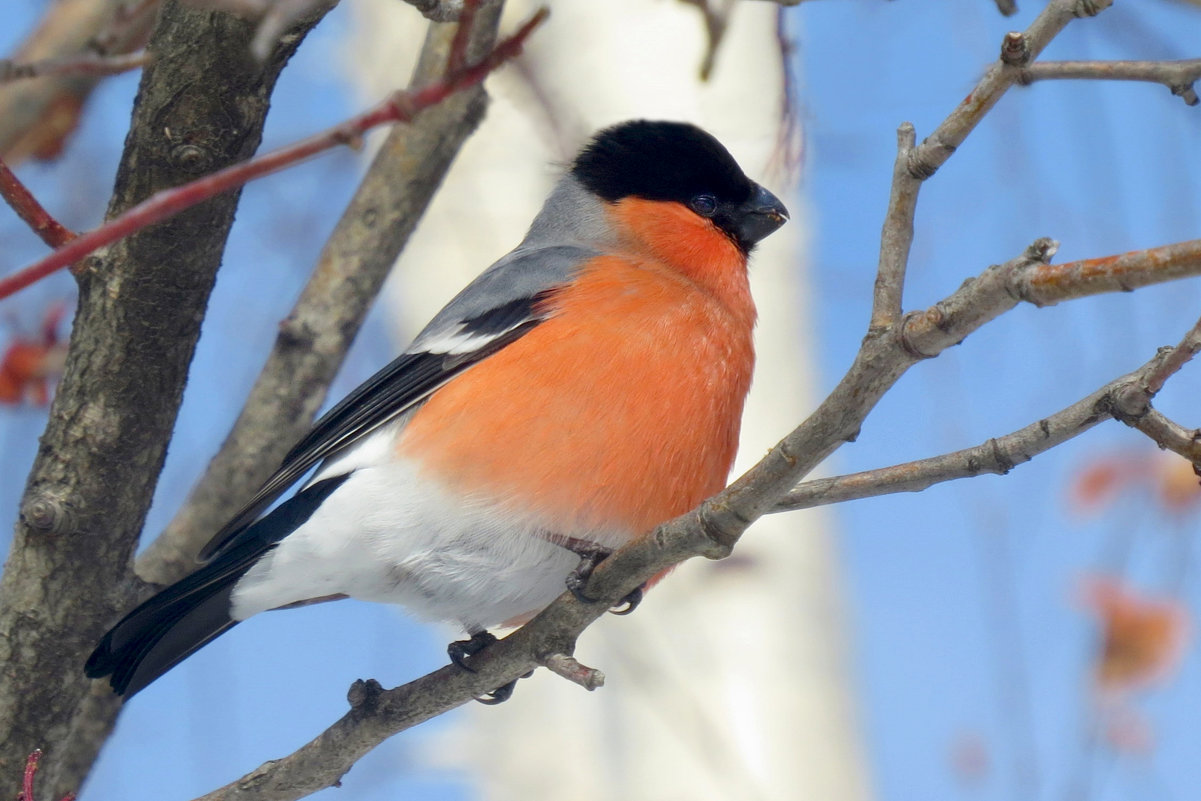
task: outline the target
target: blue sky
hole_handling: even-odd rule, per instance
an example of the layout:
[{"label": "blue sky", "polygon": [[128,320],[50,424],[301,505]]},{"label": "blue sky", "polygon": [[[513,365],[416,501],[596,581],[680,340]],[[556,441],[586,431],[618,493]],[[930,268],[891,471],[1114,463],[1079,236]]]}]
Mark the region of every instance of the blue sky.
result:
[{"label": "blue sky", "polygon": [[[874,785],[880,798],[1059,799],[1087,779],[1090,799],[1191,797],[1201,778],[1194,724],[1201,691],[1194,644],[1174,681],[1139,701],[1156,733],[1157,747],[1148,757],[1115,759],[1087,748],[1088,674],[1096,634],[1072,600],[1080,576],[1103,568],[1114,541],[1130,538],[1129,576],[1147,590],[1163,589],[1173,568],[1196,555],[1190,527],[1167,520],[1145,498],[1127,497],[1101,519],[1081,522],[1063,500],[1071,477],[1100,453],[1142,446],[1141,436],[1112,423],[1001,478],[987,476],[910,495],[845,504],[836,515],[844,586],[853,624],[855,679]],[[1011,258],[1039,235],[1061,240],[1060,260],[1097,256],[1196,237],[1201,195],[1201,114],[1155,84],[1046,83],[1012,91],[922,192],[906,302],[911,309],[931,304],[988,265]],[[821,387],[831,387],[851,360],[866,322],[898,123],[907,119],[925,136],[971,88],[1008,30],[1026,27],[1040,4],[1025,1],[1017,18],[1003,19],[989,0],[825,0],[788,11],[797,39],[806,150],[801,200],[810,212]],[[442,634],[369,604],[344,603],[261,617],[238,627],[140,695],[126,712],[84,798],[183,799],[200,794],[307,740],[346,709],[342,690],[361,675],[396,684],[443,663]],[[826,470],[862,470],[972,445],[1053,412],[1145,361],[1159,345],[1174,343],[1201,313],[1201,291],[1190,283],[1010,313],[938,359],[915,366]],[[146,531],[159,531],[223,436],[319,246],[358,179],[357,158],[343,151],[248,188],[209,313],[178,428]],[[73,228],[94,226],[107,198],[137,78],[127,75],[104,84],[64,160],[19,171]],[[1194,56],[1201,12],[1167,0],[1143,0],[1073,24],[1047,51],[1045,58],[1182,58]],[[335,11],[283,75],[265,138],[269,147],[329,124],[352,111],[334,72],[345,9]],[[421,767],[420,737],[407,735],[386,744],[348,774],[341,798],[468,798],[466,782]],[[39,410],[3,410],[0,420],[0,517],[11,520],[44,417]],[[333,391],[339,396],[392,356],[381,326],[370,322]],[[32,331],[45,304],[70,294],[70,280],[58,276],[0,310],[0,324]],[[970,785],[951,770],[950,752],[967,737],[984,744],[991,767]],[[19,223],[0,213],[0,236],[9,266],[27,263],[42,250]],[[1190,426],[1197,371],[1189,369],[1165,390],[1160,407]],[[8,13],[24,20],[0,31],[4,51],[22,33],[42,4],[24,0]],[[1198,581],[1188,578],[1182,591],[1191,608],[1198,608]]]}]

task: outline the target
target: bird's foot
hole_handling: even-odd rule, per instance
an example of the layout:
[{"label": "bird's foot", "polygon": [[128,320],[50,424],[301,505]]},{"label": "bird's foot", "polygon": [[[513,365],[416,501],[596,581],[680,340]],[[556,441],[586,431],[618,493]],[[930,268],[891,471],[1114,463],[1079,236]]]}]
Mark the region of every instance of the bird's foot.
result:
[{"label": "bird's foot", "polygon": [[[497,641],[497,637],[486,631],[481,631],[472,635],[468,640],[456,641],[449,644],[447,650],[451,662],[462,669],[472,673],[476,672],[470,664],[471,658]],[[474,700],[489,705],[499,704],[509,699],[512,695],[519,679],[515,679]],[[526,678],[532,675],[532,671],[525,674],[520,678]]]},{"label": "bird's foot", "polygon": [[476,672],[469,664],[470,659],[497,641],[495,636],[485,630],[473,634],[470,639],[451,642],[446,649],[452,663],[464,670],[471,672]]},{"label": "bird's foot", "polygon": [[[592,543],[573,543],[563,546],[580,557],[580,562],[567,576],[566,587],[576,599],[584,603],[595,603],[597,599],[587,596],[584,590],[595,567],[612,554],[612,550]],[[609,611],[617,615],[627,615],[633,612],[642,601],[644,586],[639,586],[621,599],[620,604]]]}]

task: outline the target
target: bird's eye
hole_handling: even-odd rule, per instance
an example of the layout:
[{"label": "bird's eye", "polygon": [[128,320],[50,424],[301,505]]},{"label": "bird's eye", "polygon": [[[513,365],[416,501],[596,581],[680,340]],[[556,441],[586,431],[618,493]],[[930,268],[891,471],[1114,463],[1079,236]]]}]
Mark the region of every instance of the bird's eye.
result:
[{"label": "bird's eye", "polygon": [[717,210],[717,200],[713,195],[707,194],[701,194],[692,198],[690,205],[691,209],[701,216],[708,217],[712,216]]}]

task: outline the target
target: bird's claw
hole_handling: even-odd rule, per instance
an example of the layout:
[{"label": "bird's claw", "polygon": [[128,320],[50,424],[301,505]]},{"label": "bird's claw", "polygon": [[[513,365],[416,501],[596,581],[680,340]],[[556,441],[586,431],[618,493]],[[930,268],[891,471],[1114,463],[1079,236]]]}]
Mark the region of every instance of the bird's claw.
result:
[{"label": "bird's claw", "polygon": [[644,585],[640,585],[633,590],[621,599],[620,605],[610,609],[609,612],[615,615],[623,616],[631,614],[641,604],[644,594]]},{"label": "bird's claw", "polygon": [[471,672],[476,672],[470,665],[470,659],[497,641],[497,637],[486,631],[481,631],[472,635],[469,640],[454,641],[447,646],[447,653],[452,663],[464,670]]},{"label": "bird's claw", "polygon": [[[512,695],[519,679],[515,679],[503,685],[482,696],[474,698],[477,702],[487,705],[494,705],[502,703],[508,700]],[[527,678],[531,676],[533,672],[531,671],[522,675],[520,678]]]},{"label": "bird's claw", "polygon": [[[593,544],[577,548],[570,549],[580,557],[580,563],[567,575],[566,586],[575,598],[583,603],[595,603],[598,599],[589,597],[584,591],[594,569],[611,554],[612,550]],[[644,585],[636,588],[621,599],[620,603],[608,611],[618,615],[628,615],[638,607],[643,597]]]},{"label": "bird's claw", "polygon": [[[497,641],[496,636],[486,631],[474,633],[468,640],[455,641],[449,644],[447,648],[448,655],[452,663],[464,670],[473,673],[477,671],[470,665],[471,658]],[[496,705],[509,699],[512,695],[519,679],[515,679],[474,700],[487,705]],[[527,678],[533,674],[531,670],[519,678]]]}]

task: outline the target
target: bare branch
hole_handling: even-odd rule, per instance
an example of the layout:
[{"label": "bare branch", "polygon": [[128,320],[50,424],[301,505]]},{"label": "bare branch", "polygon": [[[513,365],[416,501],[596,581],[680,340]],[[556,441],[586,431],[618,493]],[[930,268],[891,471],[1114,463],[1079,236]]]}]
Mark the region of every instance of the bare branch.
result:
[{"label": "bare branch", "polygon": [[96,53],[85,53],[70,57],[55,58],[32,62],[21,63],[8,59],[0,59],[0,83],[37,77],[78,75],[98,77],[117,74],[140,68],[146,64],[147,58],[145,51],[141,50],[132,53],[111,55],[103,55]]},{"label": "bare branch", "polygon": [[1003,40],[1000,57],[956,109],[916,148],[913,126],[906,122],[898,130],[898,153],[884,226],[870,328],[877,331],[894,323],[901,315],[904,285],[918,195],[922,183],[936,172],[1007,90],[1020,80],[1020,69],[1030,63],[1072,19],[1097,13],[1113,0],[1052,0],[1024,33],[1009,33]]},{"label": "bare branch", "polygon": [[1174,94],[1182,97],[1187,105],[1197,105],[1199,101],[1193,84],[1201,78],[1201,58],[1187,60],[1167,61],[1055,61],[1032,64],[1023,68],[1019,75],[1019,83],[1025,85],[1044,80],[1117,80],[1159,83],[1165,86]]},{"label": "bare branch", "polygon": [[366,112],[326,131],[296,143],[157,194],[93,231],[81,235],[47,257],[0,280],[0,300],[99,249],[220,194],[239,187],[250,181],[282,170],[325,150],[341,145],[357,145],[365,132],[382,124],[411,121],[418,114],[456,92],[479,83],[493,70],[518,53],[527,37],[547,16],[544,8],[534,14],[515,34],[499,44],[490,55],[479,63],[447,76],[443,81],[416,91],[397,92]]},{"label": "bare branch", "polygon": [[1018,9],[1015,0],[995,0],[995,3],[999,12],[1005,16],[1011,16],[1017,13]]},{"label": "bare branch", "polygon": [[1038,306],[1052,305],[1066,299],[1083,297],[1087,295],[1132,290],[1139,287],[1201,274],[1201,238],[1112,256],[1047,266],[1024,276],[1022,282],[1013,288],[1019,297]]},{"label": "bare branch", "polygon": [[74,233],[62,225],[45,209],[5,163],[0,159],[0,195],[29,227],[49,246],[53,248],[60,247],[75,237]]},{"label": "bare branch", "polygon": [[[188,498],[164,532],[138,557],[137,575],[154,584],[169,584],[194,569],[197,551],[279,464],[288,448],[305,433],[372,302],[465,139],[478,125],[485,107],[484,89],[477,87],[455,95],[420,116],[414,124],[392,128],[317,261],[312,277],[288,317],[235,425]],[[414,88],[433,83],[444,74],[456,25],[432,25],[410,85]],[[476,17],[466,56],[473,60],[492,51],[502,4],[488,2]]]},{"label": "bare branch", "polygon": [[1129,424],[1151,438],[1160,448],[1174,452],[1193,463],[1195,469],[1201,469],[1201,429],[1187,429],[1154,409],[1147,409],[1145,413]]},{"label": "bare branch", "polygon": [[603,686],[605,682],[605,677],[603,672],[583,665],[572,656],[559,653],[555,653],[546,656],[541,660],[541,664],[554,673],[590,691],[597,689]]},{"label": "bare branch", "polygon": [[[1023,64],[1033,61],[1062,29],[1074,19],[1097,14],[1110,6],[1113,0],[1052,0],[1027,29],[1024,33],[1011,33],[1006,36],[1003,45],[1006,56],[995,63],[957,108],[910,155],[909,174],[924,181],[937,171],[1009,88],[1019,81]],[[1021,61],[1013,57],[1016,52],[1024,55]]]},{"label": "bare branch", "polygon": [[897,156],[895,161],[891,193],[883,227],[870,327],[874,329],[882,329],[894,324],[901,318],[903,289],[909,254],[913,238],[915,212],[920,182],[908,174],[908,161],[915,144],[915,130],[911,123],[903,123],[897,130]]},{"label": "bare branch", "polygon": [[902,492],[920,492],[936,484],[986,474],[1005,474],[1036,456],[1071,439],[1105,421],[1116,418],[1145,432],[1161,445],[1195,462],[1201,461],[1201,448],[1195,432],[1182,428],[1148,406],[1165,381],[1196,354],[1201,345],[1201,321],[1197,322],[1176,347],[1164,349],[1142,367],[1109,383],[1072,405],[1011,433],[959,451],[902,464],[847,475],[804,482],[788,493],[772,511],[789,511]]}]

